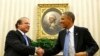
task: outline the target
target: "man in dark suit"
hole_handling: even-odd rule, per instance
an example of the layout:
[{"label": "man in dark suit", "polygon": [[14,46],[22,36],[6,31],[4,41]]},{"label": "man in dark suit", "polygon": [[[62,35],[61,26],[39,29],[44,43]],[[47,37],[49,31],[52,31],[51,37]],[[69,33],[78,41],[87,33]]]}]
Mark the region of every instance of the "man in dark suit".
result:
[{"label": "man in dark suit", "polygon": [[6,37],[5,47],[5,51],[4,56],[25,56],[34,55],[35,51],[35,47],[31,46],[31,42],[32,42],[30,38],[25,35],[25,33],[27,33],[29,31],[30,25],[29,19],[27,17],[23,17],[21,18],[17,21],[16,25],[15,25],[17,30],[13,30],[9,31]]},{"label": "man in dark suit", "polygon": [[[42,48],[38,49],[37,55],[38,54],[39,56],[43,56],[41,55],[46,56],[50,56],[55,55],[61,51],[63,51],[63,56],[92,56],[96,53],[99,48],[97,44],[91,35],[87,28],[82,27],[74,26],[74,22],[75,18],[74,14],[71,12],[64,12],[61,17],[61,22],[60,20],[61,26],[65,29],[61,31],[60,30],[58,37],[56,45],[55,44],[54,48],[46,50],[40,49]],[[69,39],[69,40],[66,39],[70,38]],[[67,42],[69,43],[66,43]]]}]

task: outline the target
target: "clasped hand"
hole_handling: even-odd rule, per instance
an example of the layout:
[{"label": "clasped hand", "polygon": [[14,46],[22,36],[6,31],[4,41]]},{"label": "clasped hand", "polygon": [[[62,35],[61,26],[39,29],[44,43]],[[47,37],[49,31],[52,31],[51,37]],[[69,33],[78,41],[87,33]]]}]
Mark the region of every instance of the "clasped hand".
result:
[{"label": "clasped hand", "polygon": [[37,56],[43,56],[44,52],[44,48],[43,50],[41,47],[38,47],[36,51]]}]

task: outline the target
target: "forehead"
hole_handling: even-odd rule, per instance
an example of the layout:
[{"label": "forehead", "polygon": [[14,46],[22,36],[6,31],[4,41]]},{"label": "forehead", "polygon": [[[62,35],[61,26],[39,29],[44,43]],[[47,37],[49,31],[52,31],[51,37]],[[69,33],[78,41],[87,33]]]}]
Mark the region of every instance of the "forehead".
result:
[{"label": "forehead", "polygon": [[69,17],[67,15],[63,14],[62,13],[61,17]]}]

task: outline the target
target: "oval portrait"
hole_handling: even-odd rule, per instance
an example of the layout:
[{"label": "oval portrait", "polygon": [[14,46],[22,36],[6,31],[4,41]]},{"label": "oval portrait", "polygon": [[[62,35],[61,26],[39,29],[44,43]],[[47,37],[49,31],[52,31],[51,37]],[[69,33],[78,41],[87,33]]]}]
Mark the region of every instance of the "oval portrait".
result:
[{"label": "oval portrait", "polygon": [[50,35],[54,35],[58,33],[60,31],[61,31],[60,21],[59,23],[60,19],[61,12],[57,9],[55,8],[49,8],[51,9],[46,10],[43,15],[42,17],[41,24],[42,22],[42,27],[45,32]]}]

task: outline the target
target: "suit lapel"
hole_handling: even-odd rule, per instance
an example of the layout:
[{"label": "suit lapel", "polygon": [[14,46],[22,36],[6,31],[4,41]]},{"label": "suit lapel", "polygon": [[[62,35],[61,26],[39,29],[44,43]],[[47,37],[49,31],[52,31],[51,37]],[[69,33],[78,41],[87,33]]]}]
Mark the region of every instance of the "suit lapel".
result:
[{"label": "suit lapel", "polygon": [[66,35],[66,29],[65,29],[62,35],[62,37],[61,41],[63,45],[64,48],[65,37]]},{"label": "suit lapel", "polygon": [[25,44],[27,43],[25,41],[22,34],[17,30],[16,31],[16,32],[19,36],[20,41],[24,43]]},{"label": "suit lapel", "polygon": [[79,35],[77,27],[75,25],[74,30],[74,43],[75,51],[78,46],[78,37]]}]

